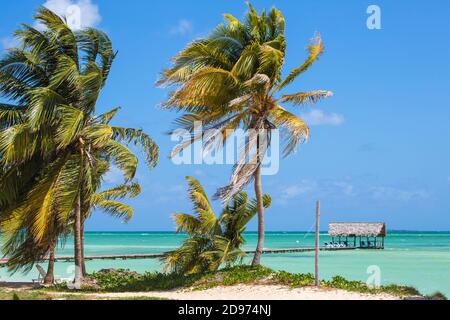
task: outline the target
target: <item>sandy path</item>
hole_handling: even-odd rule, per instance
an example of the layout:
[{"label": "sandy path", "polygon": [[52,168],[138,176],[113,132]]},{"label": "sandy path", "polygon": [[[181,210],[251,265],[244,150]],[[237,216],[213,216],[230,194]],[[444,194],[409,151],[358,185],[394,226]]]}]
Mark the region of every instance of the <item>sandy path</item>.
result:
[{"label": "sandy path", "polygon": [[19,290],[30,290],[35,289],[37,288],[36,284],[35,284],[28,282],[0,282],[0,289],[2,289],[6,291]]},{"label": "sandy path", "polygon": [[[380,294],[374,295],[335,289],[307,287],[299,288],[290,288],[286,286],[276,285],[236,285],[234,286],[222,286],[200,291],[181,290],[165,291],[139,292],[105,293],[89,293],[66,292],[48,292],[49,295],[56,297],[69,294],[102,299],[120,299],[149,297],[160,298],[175,300],[398,300],[401,298],[387,294]],[[4,283],[0,282],[0,288],[5,291],[24,290],[31,290],[36,287],[30,283]]]},{"label": "sandy path", "polygon": [[200,291],[163,291],[147,292],[125,293],[116,293],[94,294],[95,297],[107,299],[112,298],[121,299],[143,297],[151,297],[164,298],[174,300],[399,300],[399,298],[388,294],[371,295],[334,289],[305,287],[292,289],[284,286],[269,285],[235,285],[237,286],[217,287]]}]

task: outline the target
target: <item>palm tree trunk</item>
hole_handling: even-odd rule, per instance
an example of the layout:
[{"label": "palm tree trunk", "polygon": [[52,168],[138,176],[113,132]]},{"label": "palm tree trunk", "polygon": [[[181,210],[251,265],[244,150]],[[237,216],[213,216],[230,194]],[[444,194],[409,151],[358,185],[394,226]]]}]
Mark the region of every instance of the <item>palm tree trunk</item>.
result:
[{"label": "palm tree trunk", "polygon": [[55,253],[56,244],[56,241],[50,245],[49,251],[49,255],[48,266],[46,275],[44,279],[44,284],[53,284],[55,279],[54,276]]},{"label": "palm tree trunk", "polygon": [[82,258],[81,235],[81,205],[80,194],[78,196],[75,207],[74,213],[75,217],[74,230],[74,249],[75,257],[74,255],[75,261],[75,276],[74,283],[80,285],[81,285],[83,279],[82,266]]},{"label": "palm tree trunk", "polygon": [[252,266],[256,266],[260,265],[261,256],[263,252],[265,232],[264,227],[264,214],[263,195],[262,191],[261,172],[261,166],[260,164],[255,172],[254,177],[255,183],[254,181],[255,193],[257,202],[258,220],[258,241],[256,251],[253,259]]},{"label": "palm tree trunk", "polygon": [[84,229],[85,223],[84,218],[81,224],[81,231],[80,229],[81,237],[81,258],[82,274],[84,278],[87,275],[85,263],[84,250],[84,244],[85,234]]}]

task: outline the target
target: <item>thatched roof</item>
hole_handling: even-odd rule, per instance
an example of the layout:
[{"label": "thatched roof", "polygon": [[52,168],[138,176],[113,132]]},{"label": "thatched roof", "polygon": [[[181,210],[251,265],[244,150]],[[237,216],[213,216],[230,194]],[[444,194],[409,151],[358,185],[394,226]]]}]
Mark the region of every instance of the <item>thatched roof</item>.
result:
[{"label": "thatched roof", "polygon": [[329,226],[329,235],[334,237],[341,236],[362,236],[377,237],[375,236],[386,237],[386,227],[385,223],[331,223]]}]

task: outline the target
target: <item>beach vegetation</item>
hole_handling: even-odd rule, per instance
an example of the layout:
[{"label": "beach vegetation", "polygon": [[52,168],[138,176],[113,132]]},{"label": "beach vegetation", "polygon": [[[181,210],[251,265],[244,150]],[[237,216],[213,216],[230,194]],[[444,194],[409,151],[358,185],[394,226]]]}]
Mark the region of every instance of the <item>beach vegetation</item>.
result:
[{"label": "beach vegetation", "polygon": [[[15,34],[20,44],[17,48],[10,49],[0,58],[0,96],[10,102],[0,104],[0,209],[0,230],[3,237],[3,252],[8,259],[9,270],[14,272],[20,269],[27,271],[37,262],[50,257],[47,282],[52,282],[54,252],[58,242],[64,243],[68,235],[74,235],[76,282],[81,282],[84,272],[84,223],[95,208],[100,208],[113,215],[126,219],[131,218],[132,208],[116,200],[136,196],[141,190],[134,180],[139,158],[129,149],[129,145],[140,146],[150,168],[156,166],[158,159],[158,145],[140,129],[118,127],[110,124],[120,108],[115,108],[101,115],[96,114],[97,101],[106,82],[116,55],[109,37],[103,32],[92,28],[74,31],[68,26],[66,20],[42,6],[34,17],[42,29],[23,24]],[[103,178],[112,166],[116,166],[124,175],[124,184],[101,193]]]},{"label": "beach vegetation", "polygon": [[[246,254],[241,248],[245,241],[243,235],[249,222],[253,219],[257,212],[257,199],[250,199],[246,192],[239,192],[223,209],[219,217],[214,212],[210,201],[203,187],[198,180],[192,177],[186,177],[189,186],[188,194],[196,214],[177,213],[173,215],[177,228],[177,232],[186,233],[188,237],[179,248],[167,254],[163,259],[166,264],[166,269],[176,273],[187,274],[195,274],[215,271],[224,266],[229,267],[237,263],[241,263]],[[268,208],[271,203],[270,195],[263,195],[263,207]]]},{"label": "beach vegetation", "polygon": [[426,296],[428,299],[435,300],[448,300],[447,296],[441,292],[437,291],[438,292],[435,292]]},{"label": "beach vegetation", "polygon": [[31,301],[38,300],[98,300],[98,298],[84,294],[79,294],[61,293],[53,294],[45,290],[39,289],[18,289],[5,291],[0,290],[0,301],[13,300]]},{"label": "beach vegetation", "polygon": [[[331,96],[332,92],[325,90],[319,90],[296,92],[284,92],[288,87],[314,64],[324,52],[324,45],[320,35],[316,34],[308,47],[308,54],[306,60],[283,77],[283,70],[286,54],[285,19],[281,11],[273,8],[260,14],[248,3],[248,12],[242,21],[228,13],[224,15],[226,22],[216,27],[209,36],[195,40],[172,59],[172,66],[162,72],[159,85],[174,87],[162,107],[184,113],[175,123],[177,129],[183,129],[191,133],[190,139],[173,150],[172,157],[191,147],[193,143],[202,140],[204,145],[213,145],[217,135],[206,134],[212,130],[220,133],[223,138],[222,145],[231,137],[230,130],[240,129],[259,132],[250,139],[247,139],[242,147],[243,153],[233,170],[229,185],[218,190],[216,197],[227,203],[253,181],[257,201],[258,229],[258,239],[256,251],[252,264],[259,265],[264,243],[264,198],[262,189],[261,166],[270,144],[273,131],[280,129],[284,146],[283,155],[287,156],[295,151],[298,145],[308,140],[310,133],[307,123],[281,105],[299,106],[312,105]],[[197,122],[202,122],[202,130],[194,130]]]}]

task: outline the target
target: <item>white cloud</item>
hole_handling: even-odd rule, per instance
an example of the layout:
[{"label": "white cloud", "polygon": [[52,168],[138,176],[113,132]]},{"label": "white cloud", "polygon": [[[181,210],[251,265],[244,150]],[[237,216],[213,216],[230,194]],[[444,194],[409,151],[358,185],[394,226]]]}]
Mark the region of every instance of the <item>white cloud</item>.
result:
[{"label": "white cloud", "polygon": [[295,198],[300,195],[303,194],[309,190],[306,189],[302,186],[295,185],[293,186],[287,187],[284,191],[283,195],[281,196],[285,199],[290,199]]},{"label": "white cloud", "polygon": [[170,34],[175,35],[185,35],[192,32],[193,30],[193,25],[191,21],[184,19],[180,19],[182,20],[179,20],[177,25],[171,28],[170,33]]},{"label": "white cloud", "polygon": [[[98,6],[92,3],[91,0],[48,0],[42,5],[59,15],[67,18],[67,23],[73,30],[77,30],[89,27],[94,27],[98,25],[101,21],[101,17]],[[36,25],[38,28],[43,26]]]},{"label": "white cloud", "polygon": [[312,110],[307,113],[303,113],[301,116],[304,121],[310,125],[316,126],[321,125],[325,125],[338,126],[344,123],[345,119],[344,116],[336,113],[325,113],[324,111],[316,109],[317,110]]},{"label": "white cloud", "polygon": [[288,187],[283,190],[283,197],[287,199],[295,198],[295,197],[306,194],[317,193],[326,194],[332,196],[339,196],[343,195],[350,196],[355,195],[355,189],[353,185],[349,181],[343,180],[324,180],[320,181],[312,180],[308,180],[304,179],[300,183]]},{"label": "white cloud", "polygon": [[307,180],[303,180],[298,184],[289,186],[283,189],[281,193],[281,199],[286,201],[287,200],[294,199],[302,195],[309,193],[313,191],[317,188],[317,183],[314,181]]},{"label": "white cloud", "polygon": [[354,186],[351,184],[347,182],[341,181],[337,181],[339,182],[333,182],[333,186],[337,188],[346,195],[348,195],[349,196],[354,195]]},{"label": "white cloud", "polygon": [[415,199],[426,199],[430,197],[430,193],[425,190],[404,190],[391,187],[372,187],[371,190],[372,197],[377,200],[390,200],[405,201],[409,201]]},{"label": "white cloud", "polygon": [[296,200],[300,198],[305,198],[309,199],[317,197],[321,197],[329,199],[342,199],[347,198],[356,199],[360,198],[369,200],[384,201],[409,202],[409,201],[430,199],[433,195],[432,191],[422,187],[412,188],[400,188],[380,185],[376,186],[370,185],[364,182],[356,182],[350,177],[346,177],[342,179],[324,179],[320,180],[312,179],[304,179],[294,184],[289,185],[285,187],[280,187],[278,198],[281,204],[286,204],[292,200]]}]

